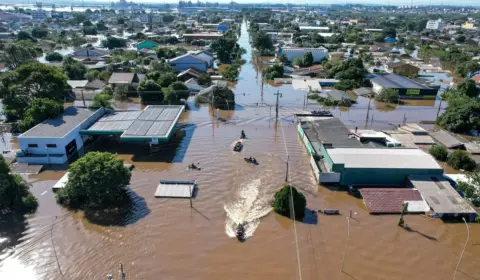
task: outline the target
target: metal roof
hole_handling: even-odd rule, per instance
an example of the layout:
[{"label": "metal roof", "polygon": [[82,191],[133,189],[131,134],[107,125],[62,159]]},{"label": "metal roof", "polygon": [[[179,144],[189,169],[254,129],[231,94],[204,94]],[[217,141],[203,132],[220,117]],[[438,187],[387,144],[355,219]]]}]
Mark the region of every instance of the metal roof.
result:
[{"label": "metal roof", "polygon": [[353,100],[353,98],[349,95],[346,92],[334,89],[332,89],[326,92],[328,96],[332,99],[336,101],[340,101],[344,99]]},{"label": "metal roof", "polygon": [[195,189],[196,184],[195,181],[160,181],[160,182],[155,192],[155,197],[160,197],[181,198],[189,198],[193,196]]},{"label": "metal roof", "polygon": [[128,84],[132,83],[135,76],[135,73],[112,73],[112,74],[108,82],[110,84]]},{"label": "metal roof", "polygon": [[429,169],[442,170],[442,169],[431,155],[419,149],[397,148],[327,148],[327,152],[332,160],[336,164],[344,164],[346,168],[367,168],[390,169]]},{"label": "metal roof", "polygon": [[149,105],[142,111],[114,111],[106,114],[88,129],[84,134],[107,133],[122,132],[121,138],[147,138],[149,139],[153,137],[163,138],[167,138],[172,130],[181,114],[184,110],[184,106],[178,105]]},{"label": "metal roof", "polygon": [[74,89],[77,88],[86,88],[84,87],[88,84],[88,80],[67,80],[67,84]]},{"label": "metal roof", "polygon": [[335,118],[328,118],[324,119],[316,119],[315,121],[302,124],[302,128],[305,133],[310,141],[311,142],[320,142],[326,144],[332,145],[335,147],[363,147],[363,144],[356,139],[349,136],[351,133],[349,129],[339,119]]},{"label": "metal roof", "polygon": [[459,148],[465,145],[462,142],[446,131],[444,130],[438,130],[440,131],[430,132],[430,136],[431,136],[438,142],[448,148]]},{"label": "metal roof", "polygon": [[[69,107],[65,109],[62,115],[54,119],[46,120],[32,128],[26,132],[20,135],[19,138],[33,137],[38,138],[62,138],[75,128],[84,122],[93,115],[96,111],[89,110],[89,109],[73,107]],[[97,110],[103,110],[101,107],[100,109]]]},{"label": "metal roof", "polygon": [[476,212],[458,193],[451,185],[448,180],[441,176],[410,175],[408,179],[411,184],[419,191],[424,199],[437,214],[474,214]]},{"label": "metal roof", "polygon": [[413,189],[399,188],[360,188],[359,190],[362,196],[364,201],[367,208],[370,213],[401,213],[402,209],[402,204],[406,201],[423,201],[421,194],[417,190]]},{"label": "metal roof", "polygon": [[386,88],[403,89],[429,89],[429,88],[425,86],[406,77],[400,75],[394,74],[390,74],[386,75],[378,75],[374,78],[371,81]]}]

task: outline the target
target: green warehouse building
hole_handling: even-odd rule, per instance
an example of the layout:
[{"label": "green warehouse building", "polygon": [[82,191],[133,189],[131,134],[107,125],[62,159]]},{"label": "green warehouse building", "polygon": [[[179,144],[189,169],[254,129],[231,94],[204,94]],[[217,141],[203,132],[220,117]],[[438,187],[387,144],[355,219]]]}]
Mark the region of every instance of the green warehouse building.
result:
[{"label": "green warehouse building", "polygon": [[320,117],[318,118],[311,118],[307,121],[300,121],[297,127],[300,136],[305,145],[310,156],[312,169],[319,184],[326,184],[331,183],[343,185],[378,186],[405,186],[410,175],[442,175],[443,171],[434,158],[422,150],[398,147],[387,147],[388,139],[382,139],[377,137],[373,139],[359,139],[358,135],[352,132],[338,119],[330,117]]}]

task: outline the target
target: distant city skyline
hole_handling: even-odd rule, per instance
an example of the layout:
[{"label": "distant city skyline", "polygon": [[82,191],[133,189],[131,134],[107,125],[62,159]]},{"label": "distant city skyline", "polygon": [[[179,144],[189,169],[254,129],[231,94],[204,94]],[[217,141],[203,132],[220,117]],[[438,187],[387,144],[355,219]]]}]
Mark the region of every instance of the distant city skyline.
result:
[{"label": "distant city skyline", "polygon": [[[364,4],[385,5],[408,6],[412,4],[415,5],[431,5],[436,6],[440,5],[453,6],[480,6],[480,0],[460,0],[452,2],[453,1],[423,0],[415,0],[413,1],[405,0],[330,0],[306,0],[301,3],[307,5],[330,4]],[[256,4],[254,3],[263,4],[293,4],[300,5],[299,3],[293,0],[238,0],[234,2],[241,4]],[[139,4],[143,3],[146,4],[160,4],[164,3],[175,4],[179,2],[176,0],[136,0],[128,1],[126,2],[131,2]],[[82,0],[66,1],[68,0],[44,0],[40,2],[48,4],[54,3],[63,4],[70,4],[72,3],[76,5],[82,4]],[[5,4],[35,4],[36,0],[0,0],[0,3]],[[103,3],[119,2],[119,0],[110,1],[106,0],[100,1],[84,0],[85,4],[92,3],[98,4]],[[218,1],[213,0],[209,1],[200,1],[203,2],[208,2],[229,3],[231,0],[220,0]],[[191,2],[195,3],[198,1],[194,0]]]}]

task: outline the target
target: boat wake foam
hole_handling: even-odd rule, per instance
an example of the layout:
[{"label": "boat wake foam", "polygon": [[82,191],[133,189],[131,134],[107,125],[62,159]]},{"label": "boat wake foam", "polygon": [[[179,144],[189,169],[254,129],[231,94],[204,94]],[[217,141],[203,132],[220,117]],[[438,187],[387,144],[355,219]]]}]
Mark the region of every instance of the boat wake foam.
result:
[{"label": "boat wake foam", "polygon": [[230,237],[235,237],[235,227],[240,223],[244,224],[245,231],[244,238],[248,238],[251,237],[260,223],[260,219],[268,214],[273,209],[270,205],[270,200],[266,193],[261,191],[261,179],[256,179],[256,180],[241,186],[237,190],[232,199],[224,205],[224,209],[227,215],[226,222],[226,234]]}]

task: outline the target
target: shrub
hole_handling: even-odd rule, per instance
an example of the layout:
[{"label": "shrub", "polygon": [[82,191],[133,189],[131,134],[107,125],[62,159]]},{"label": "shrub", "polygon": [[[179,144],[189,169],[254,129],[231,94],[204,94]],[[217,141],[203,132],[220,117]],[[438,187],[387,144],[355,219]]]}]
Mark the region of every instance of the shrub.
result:
[{"label": "shrub", "polygon": [[446,161],[448,156],[448,152],[446,148],[442,146],[438,145],[432,145],[429,150],[429,153],[436,159],[440,161]]},{"label": "shrub", "polygon": [[391,103],[398,103],[399,101],[399,95],[397,90],[385,88],[380,93],[375,96],[375,100],[380,102]]},{"label": "shrub", "polygon": [[474,160],[470,157],[466,151],[459,150],[455,150],[449,157],[448,155],[447,163],[452,167],[458,170],[462,169],[467,171],[471,171],[475,169],[476,168],[476,164]]},{"label": "shrub", "polygon": [[305,213],[306,204],[306,200],[303,194],[297,191],[296,187],[285,185],[275,194],[275,198],[273,203],[273,207],[276,212],[281,215],[292,218],[291,216],[290,201],[291,200],[290,193],[292,193],[293,197],[293,201],[295,216],[295,220],[303,220]]}]

